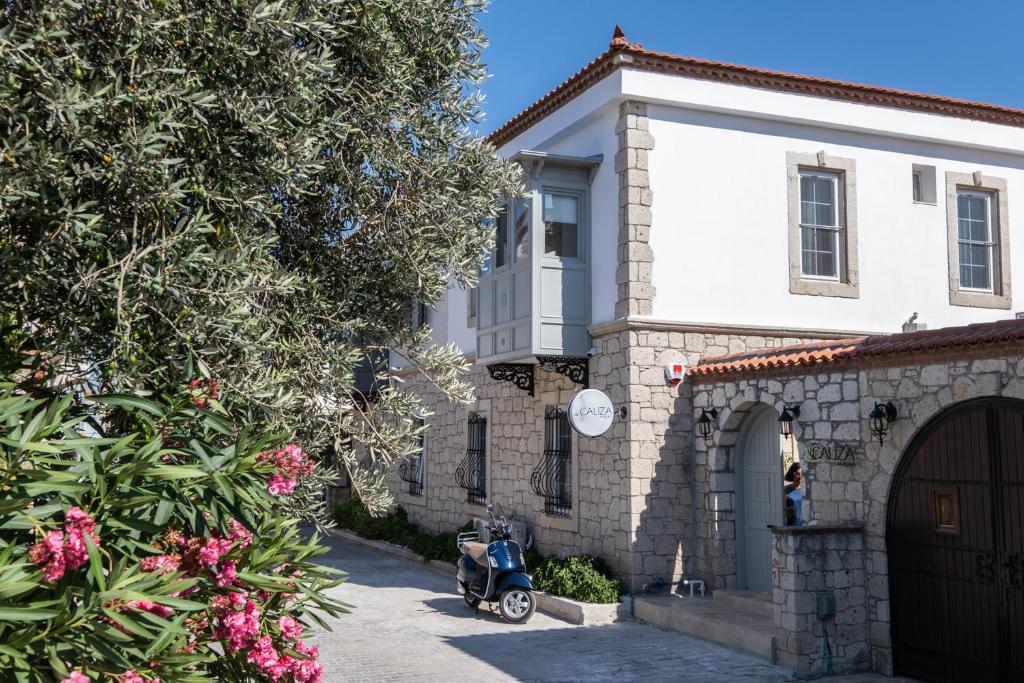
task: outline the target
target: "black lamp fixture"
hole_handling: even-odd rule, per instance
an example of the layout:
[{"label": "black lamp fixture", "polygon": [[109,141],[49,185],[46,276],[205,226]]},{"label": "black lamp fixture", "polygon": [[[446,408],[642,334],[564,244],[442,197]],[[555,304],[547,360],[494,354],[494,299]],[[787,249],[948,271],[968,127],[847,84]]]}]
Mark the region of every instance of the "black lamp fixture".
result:
[{"label": "black lamp fixture", "polygon": [[882,445],[884,441],[884,437],[887,433],[890,425],[898,416],[896,408],[891,401],[884,404],[876,402],[874,408],[869,415],[869,423],[872,435],[877,437],[879,444]]},{"label": "black lamp fixture", "polygon": [[706,443],[711,440],[714,428],[714,421],[718,416],[718,412],[716,408],[706,409],[702,408],[702,412],[697,421],[697,426],[698,432],[704,439]]},{"label": "black lamp fixture", "polygon": [[778,419],[780,426],[781,435],[788,438],[792,435],[792,424],[795,418],[800,417],[800,404],[788,405],[784,404],[783,409]]}]

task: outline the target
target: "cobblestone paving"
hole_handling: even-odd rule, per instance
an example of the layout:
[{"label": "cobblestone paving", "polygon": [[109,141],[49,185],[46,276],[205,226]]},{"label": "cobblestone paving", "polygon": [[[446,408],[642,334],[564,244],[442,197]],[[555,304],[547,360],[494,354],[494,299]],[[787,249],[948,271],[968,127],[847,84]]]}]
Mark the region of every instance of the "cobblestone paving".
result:
[{"label": "cobblestone paving", "polygon": [[[621,623],[600,627],[578,627],[537,613],[526,626],[511,626],[484,609],[475,614],[455,591],[453,580],[399,559],[390,557],[335,539],[327,539],[333,550],[321,561],[349,572],[348,581],[335,590],[335,596],[353,606],[353,612],[332,622],[333,632],[316,634],[327,683],[353,682],[450,681],[457,677],[477,683],[499,683],[509,681],[676,681],[686,683],[780,683],[791,678],[789,671],[754,658],[701,640],[639,623]],[[845,683],[874,683],[893,679],[860,677],[836,680]]]}]

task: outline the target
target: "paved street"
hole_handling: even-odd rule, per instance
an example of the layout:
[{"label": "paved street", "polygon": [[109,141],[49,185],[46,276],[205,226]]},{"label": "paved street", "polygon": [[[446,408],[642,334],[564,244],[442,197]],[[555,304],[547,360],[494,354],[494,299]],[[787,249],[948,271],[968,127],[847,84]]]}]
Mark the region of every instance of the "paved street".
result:
[{"label": "paved street", "polygon": [[[526,626],[512,626],[483,609],[476,615],[454,590],[454,581],[405,561],[331,538],[333,550],[322,561],[349,572],[349,579],[334,594],[354,607],[353,612],[334,621],[334,632],[317,634],[327,683],[358,681],[450,681],[455,678],[490,683],[509,681],[672,681],[700,683],[781,682],[791,679],[788,671],[752,657],[701,640],[639,623],[621,623],[600,627],[576,627],[538,612]],[[837,679],[845,683],[868,683],[893,680],[874,676]]]}]

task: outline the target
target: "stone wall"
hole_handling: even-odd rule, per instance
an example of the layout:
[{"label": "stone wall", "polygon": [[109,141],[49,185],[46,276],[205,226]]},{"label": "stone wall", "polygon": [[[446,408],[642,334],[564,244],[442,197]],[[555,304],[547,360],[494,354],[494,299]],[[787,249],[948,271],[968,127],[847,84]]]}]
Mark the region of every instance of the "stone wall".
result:
[{"label": "stone wall", "polygon": [[[573,433],[572,474],[572,510],[569,518],[545,515],[542,500],[530,487],[531,474],[542,458],[545,408],[565,405],[579,388],[564,376],[535,368],[535,396],[507,382],[490,379],[486,366],[474,366],[471,381],[475,384],[476,402],[470,406],[455,406],[443,398],[427,378],[411,374],[405,375],[404,389],[417,393],[433,414],[426,419],[423,496],[409,495],[407,484],[394,475],[391,486],[397,502],[408,511],[410,520],[433,531],[451,531],[475,516],[487,516],[484,506],[467,502],[466,491],[458,487],[454,475],[467,450],[467,421],[470,411],[487,416],[487,502],[499,504],[530,527],[540,553],[561,555],[585,553],[604,557],[615,571],[626,576],[631,570],[622,517],[619,513],[628,464],[620,452],[625,439],[626,425],[618,418],[607,435],[589,440]],[[623,371],[625,352],[620,337],[612,335],[597,342],[603,360],[592,364],[591,385],[608,392],[617,403],[623,400],[625,388]]]},{"label": "stone wall", "polygon": [[[773,596],[780,633],[776,640],[779,663],[804,676],[823,672],[827,665],[823,660],[828,650],[824,646],[827,638],[833,672],[839,674],[863,671],[869,667],[868,629],[865,608],[866,585],[863,526],[853,525],[847,527],[820,526],[784,527],[775,529],[773,555]],[[835,616],[819,619],[817,609],[818,595],[829,595],[835,599]]]},{"label": "stone wall", "polygon": [[[751,332],[706,326],[653,324],[638,319],[592,330],[597,347],[596,368],[613,367],[618,362],[626,363],[613,379],[625,382],[622,393],[610,393],[614,405],[625,405],[628,413],[623,436],[617,449],[628,466],[622,529],[629,544],[627,560],[620,559],[614,566],[630,570],[621,574],[632,592],[659,578],[674,584],[687,577],[706,578],[713,576],[701,558],[711,558],[711,550],[699,550],[710,542],[719,547],[718,570],[735,584],[735,557],[734,508],[731,500],[716,500],[717,493],[709,484],[707,451],[694,450],[691,384],[685,382],[673,388],[667,385],[663,367],[674,361],[692,367],[703,357],[803,342],[810,337],[794,337],[792,332],[766,330]],[[605,361],[602,356],[604,340],[612,334],[622,339],[615,347],[625,349],[625,356]],[[710,463],[716,472],[725,473],[730,467],[727,461]],[[725,526],[706,520],[709,509]]]},{"label": "stone wall", "polygon": [[[869,656],[863,667],[886,673],[892,672],[891,623],[885,534],[887,505],[892,479],[902,455],[916,434],[932,419],[951,405],[976,398],[1000,396],[1024,399],[1024,362],[1019,349],[991,347],[968,353],[897,356],[850,365],[731,375],[698,381],[693,387],[692,419],[704,408],[717,407],[719,427],[710,446],[697,439],[696,461],[707,463],[705,487],[698,482],[698,499],[709,502],[697,514],[702,541],[698,546],[699,575],[716,588],[734,587],[736,550],[733,540],[735,515],[729,504],[736,493],[732,465],[736,457],[735,448],[745,415],[760,402],[780,411],[785,404],[801,403],[801,414],[793,426],[804,471],[803,517],[807,525],[863,524],[864,603],[857,605],[858,591],[847,596],[847,610],[864,610]],[[881,445],[871,434],[867,418],[876,403],[893,402],[899,414]],[[854,449],[854,464],[814,461],[812,447],[823,443],[848,444]],[[775,567],[796,550],[776,547]],[[860,653],[851,649],[850,661],[861,662]],[[792,625],[776,622],[786,632]],[[810,656],[798,648],[790,651]],[[807,634],[804,628],[792,632]]]}]

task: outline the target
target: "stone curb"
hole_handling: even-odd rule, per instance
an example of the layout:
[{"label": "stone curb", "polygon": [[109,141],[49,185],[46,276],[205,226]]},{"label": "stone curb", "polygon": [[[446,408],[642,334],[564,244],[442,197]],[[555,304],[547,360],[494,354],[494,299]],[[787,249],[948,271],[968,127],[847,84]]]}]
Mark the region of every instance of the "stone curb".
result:
[{"label": "stone curb", "polygon": [[[632,618],[632,596],[623,596],[623,602],[602,604],[584,603],[558,596],[553,596],[537,590],[537,610],[576,625],[593,626],[610,624],[616,621]],[[405,547],[382,541],[366,539],[350,531],[333,528],[328,530],[328,534],[351,543],[414,563],[430,571],[451,578],[455,570],[455,565],[441,560],[426,561],[423,557]]]}]

